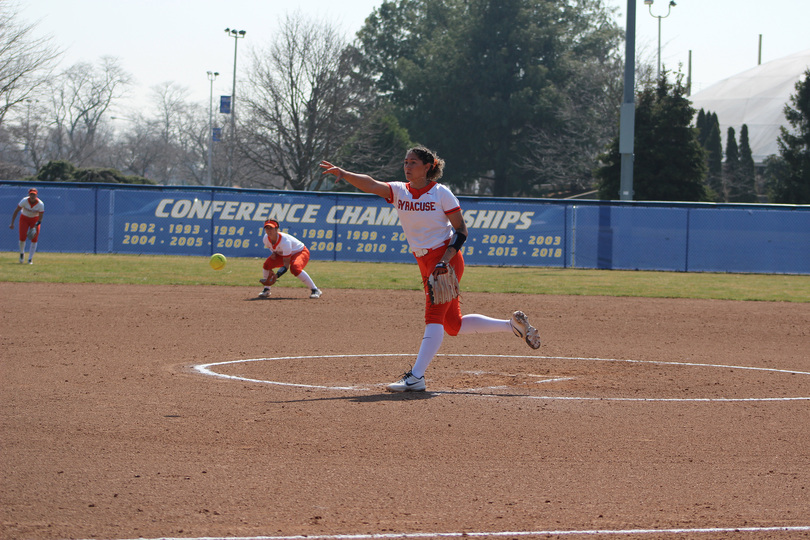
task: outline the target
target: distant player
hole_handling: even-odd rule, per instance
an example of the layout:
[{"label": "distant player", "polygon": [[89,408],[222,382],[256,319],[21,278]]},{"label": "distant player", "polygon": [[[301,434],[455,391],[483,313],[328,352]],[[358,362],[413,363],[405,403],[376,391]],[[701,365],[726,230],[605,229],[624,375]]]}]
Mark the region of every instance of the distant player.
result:
[{"label": "distant player", "polygon": [[26,239],[30,239],[30,248],[28,264],[33,264],[33,258],[38,246],[38,240],[42,219],[44,212],[44,202],[38,198],[38,191],[35,187],[28,190],[28,197],[22,199],[18,204],[11,218],[10,228],[13,229],[16,216],[21,212],[19,223],[19,264],[24,263],[24,259]]},{"label": "distant player", "polygon": [[456,281],[451,301],[435,302],[431,285],[449,274],[461,279],[464,269],[464,260],[460,250],[467,237],[467,229],[458,200],[446,185],[437,183],[443,173],[444,161],[428,148],[414,147],[407,152],[404,162],[404,174],[407,182],[380,182],[367,175],[349,172],[323,160],[320,165],[326,173],[335,175],[338,182],[341,178],[364,192],[377,194],[395,207],[410,248],[418,263],[425,287],[425,330],[421,345],[413,367],[398,381],[387,386],[391,392],[422,391],[426,390],[425,371],[440,348],[445,332],[453,337],[460,334],[510,332],[525,340],[531,348],[536,349],[541,345],[538,331],[532,326],[523,311],[515,311],[509,319],[495,319],[477,314],[461,315]]},{"label": "distant player", "polygon": [[[310,253],[305,244],[290,234],[280,232],[278,222],[269,218],[264,224],[265,234],[263,238],[263,243],[265,247],[271,250],[271,254],[265,261],[263,265],[263,277],[260,281],[265,287],[258,296],[265,299],[271,295],[271,286],[283,275],[289,270],[292,275],[296,277],[310,289],[310,298],[315,299],[320,298],[322,293],[304,269],[310,260]],[[280,268],[276,273],[271,272],[276,268]]]}]

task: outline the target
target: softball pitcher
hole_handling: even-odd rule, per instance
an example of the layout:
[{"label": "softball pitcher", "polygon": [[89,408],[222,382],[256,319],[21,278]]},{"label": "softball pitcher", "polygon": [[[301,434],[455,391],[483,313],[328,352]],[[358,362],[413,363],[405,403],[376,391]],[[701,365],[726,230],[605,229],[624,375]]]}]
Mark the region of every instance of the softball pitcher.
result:
[{"label": "softball pitcher", "polygon": [[496,319],[477,314],[461,315],[458,284],[464,272],[464,259],[460,251],[467,237],[468,232],[458,200],[449,188],[437,182],[443,174],[444,161],[429,149],[419,146],[410,149],[404,158],[404,174],[407,182],[380,182],[367,175],[349,172],[326,161],[320,162],[324,173],[336,176],[336,181],[344,180],[362,191],[380,196],[395,206],[410,248],[418,264],[425,288],[425,331],[414,365],[401,379],[387,386],[389,392],[426,391],[425,372],[440,348],[445,332],[453,337],[460,334],[510,332],[521,338],[533,349],[539,348],[540,340],[537,329],[530,324],[526,315],[521,311],[515,311],[509,319]]}]

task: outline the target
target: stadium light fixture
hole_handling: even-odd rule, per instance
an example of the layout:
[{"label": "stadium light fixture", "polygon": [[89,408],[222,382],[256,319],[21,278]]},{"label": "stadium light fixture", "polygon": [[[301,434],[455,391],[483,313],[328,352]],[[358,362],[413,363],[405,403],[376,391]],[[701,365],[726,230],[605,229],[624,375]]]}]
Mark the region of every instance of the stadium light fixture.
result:
[{"label": "stadium light fixture", "polygon": [[238,38],[246,38],[246,31],[228,28],[224,29],[227,35],[234,38],[234,57],[233,80],[230,109],[231,120],[229,160],[228,169],[228,178],[230,185],[234,184],[232,175],[234,147],[236,143],[235,109],[236,101],[235,97],[236,89],[237,54]]},{"label": "stadium light fixture", "polygon": [[654,15],[652,12],[652,7],[655,0],[644,0],[645,5],[647,5],[651,16],[658,19],[658,51],[657,58],[657,77],[660,77],[661,69],[661,20],[668,17],[670,15],[672,7],[676,7],[676,3],[674,0],[670,0],[668,6],[667,15]]}]

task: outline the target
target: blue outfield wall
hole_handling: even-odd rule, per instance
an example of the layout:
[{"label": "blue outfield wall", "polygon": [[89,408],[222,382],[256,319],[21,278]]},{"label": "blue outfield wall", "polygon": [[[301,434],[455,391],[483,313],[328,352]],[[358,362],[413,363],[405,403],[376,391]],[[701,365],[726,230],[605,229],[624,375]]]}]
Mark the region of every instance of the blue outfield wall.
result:
[{"label": "blue outfield wall", "polygon": [[[460,197],[470,237],[464,248],[466,264],[477,265],[712,272],[810,274],[810,206],[632,202]],[[224,188],[64,183],[36,184],[46,209],[38,250],[44,252],[115,253],[206,256],[219,252],[231,257],[265,257],[268,251],[262,247],[262,222],[269,217],[280,221],[283,229],[308,244],[314,260],[413,262],[393,207],[375,195],[345,193],[251,190]],[[0,205],[11,214],[32,183],[0,182]],[[3,250],[17,252],[17,232],[8,230]]]}]

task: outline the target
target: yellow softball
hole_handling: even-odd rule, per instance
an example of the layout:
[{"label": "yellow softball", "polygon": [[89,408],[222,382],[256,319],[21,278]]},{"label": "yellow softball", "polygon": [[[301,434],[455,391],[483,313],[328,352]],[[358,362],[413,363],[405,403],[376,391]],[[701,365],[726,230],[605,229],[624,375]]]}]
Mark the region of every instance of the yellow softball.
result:
[{"label": "yellow softball", "polygon": [[219,253],[216,253],[211,256],[209,263],[211,267],[215,270],[220,270],[224,268],[226,264],[227,260],[225,256]]}]

